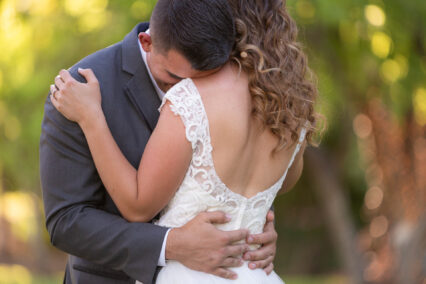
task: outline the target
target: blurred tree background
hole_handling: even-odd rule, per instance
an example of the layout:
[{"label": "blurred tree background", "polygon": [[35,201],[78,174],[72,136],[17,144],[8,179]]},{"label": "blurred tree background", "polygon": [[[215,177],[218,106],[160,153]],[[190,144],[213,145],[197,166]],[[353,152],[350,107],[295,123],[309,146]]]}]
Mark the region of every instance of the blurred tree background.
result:
[{"label": "blurred tree background", "polygon": [[[300,26],[299,38],[304,44],[312,68],[317,75],[320,94],[318,110],[327,117],[327,129],[318,149],[309,149],[306,154],[304,173],[296,188],[278,198],[276,203],[277,227],[279,239],[275,268],[287,283],[426,283],[425,207],[426,173],[426,2],[398,0],[288,0],[287,7]],[[64,254],[51,247],[44,223],[38,164],[38,146],[43,109],[49,86],[60,69],[69,67],[88,54],[119,41],[140,21],[147,21],[156,0],[121,1],[111,0],[0,0],[0,283],[60,283],[65,262]]]}]

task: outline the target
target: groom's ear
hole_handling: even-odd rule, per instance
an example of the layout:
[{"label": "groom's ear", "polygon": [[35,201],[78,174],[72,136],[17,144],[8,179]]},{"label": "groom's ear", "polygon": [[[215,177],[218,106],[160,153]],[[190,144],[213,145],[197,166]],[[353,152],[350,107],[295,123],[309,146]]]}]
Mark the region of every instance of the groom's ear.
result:
[{"label": "groom's ear", "polygon": [[144,49],[145,52],[151,52],[152,46],[152,40],[151,36],[148,33],[142,32],[140,33],[139,33],[138,37],[143,49]]}]

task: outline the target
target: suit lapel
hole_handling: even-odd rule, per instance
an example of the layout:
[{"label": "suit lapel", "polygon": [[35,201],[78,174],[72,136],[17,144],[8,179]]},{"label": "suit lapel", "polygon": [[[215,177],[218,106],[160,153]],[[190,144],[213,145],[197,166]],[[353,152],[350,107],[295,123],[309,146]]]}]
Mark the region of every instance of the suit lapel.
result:
[{"label": "suit lapel", "polygon": [[144,117],[153,131],[157,123],[159,116],[158,108],[160,105],[160,100],[154,88],[147,72],[146,68],[141,68],[130,80],[127,85],[125,91],[126,94],[130,100]]},{"label": "suit lapel", "polygon": [[149,124],[152,131],[155,127],[159,116],[158,108],[160,105],[160,100],[150,78],[141,54],[138,43],[138,36],[139,32],[145,31],[149,28],[149,23],[142,23],[138,25],[124,38],[122,46],[122,66],[123,70],[132,76],[125,87],[125,93],[129,99],[135,106],[136,108]]}]

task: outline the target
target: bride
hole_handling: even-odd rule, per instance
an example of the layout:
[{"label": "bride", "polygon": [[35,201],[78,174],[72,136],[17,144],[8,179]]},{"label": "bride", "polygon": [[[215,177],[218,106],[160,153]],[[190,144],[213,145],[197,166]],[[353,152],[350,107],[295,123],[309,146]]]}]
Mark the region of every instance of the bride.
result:
[{"label": "bride", "polygon": [[[201,212],[222,210],[227,214],[232,221],[218,227],[223,230],[247,229],[252,233],[261,233],[266,219],[266,215],[277,194],[290,189],[300,176],[303,165],[303,152],[315,129],[316,116],[313,107],[316,96],[315,85],[305,78],[309,71],[305,57],[296,41],[297,28],[285,9],[285,1],[279,0],[229,0],[234,12],[237,35],[230,61],[216,72],[203,78],[184,79],[169,90],[163,99],[158,123],[144,151],[138,171],[134,169],[121,153],[110,132],[101,107],[101,94],[95,75],[88,69],[78,71],[87,79],[87,84],[79,83],[66,73],[51,90],[51,102],[65,117],[78,123],[83,130],[99,173],[106,188],[126,220],[142,222],[149,221],[161,211],[161,216],[157,224],[178,229]],[[220,277],[190,269],[175,261],[169,261],[160,272],[156,283],[235,283]],[[241,267],[232,268],[239,283],[283,283],[276,273],[267,274],[261,269],[250,270],[245,262]]]}]

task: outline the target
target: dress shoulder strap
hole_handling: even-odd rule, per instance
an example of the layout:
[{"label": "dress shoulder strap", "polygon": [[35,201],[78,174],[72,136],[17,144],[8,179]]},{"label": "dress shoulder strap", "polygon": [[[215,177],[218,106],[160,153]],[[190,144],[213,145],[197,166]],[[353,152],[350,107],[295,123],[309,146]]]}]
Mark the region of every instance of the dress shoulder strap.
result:
[{"label": "dress shoulder strap", "polygon": [[191,79],[184,79],[175,85],[167,92],[163,98],[161,106],[159,108],[160,113],[167,101],[171,102],[170,108],[174,114],[181,117],[185,127],[187,140],[192,144],[192,149],[196,149],[197,142],[201,140],[204,135],[206,120],[207,120],[202,100],[199,93]]},{"label": "dress shoulder strap", "polygon": [[287,169],[288,170],[292,165],[297,154],[300,150],[302,144],[305,139],[306,134],[307,130],[307,126],[305,125],[306,126],[302,128],[300,133],[298,142],[296,147],[291,158],[289,165]]}]

